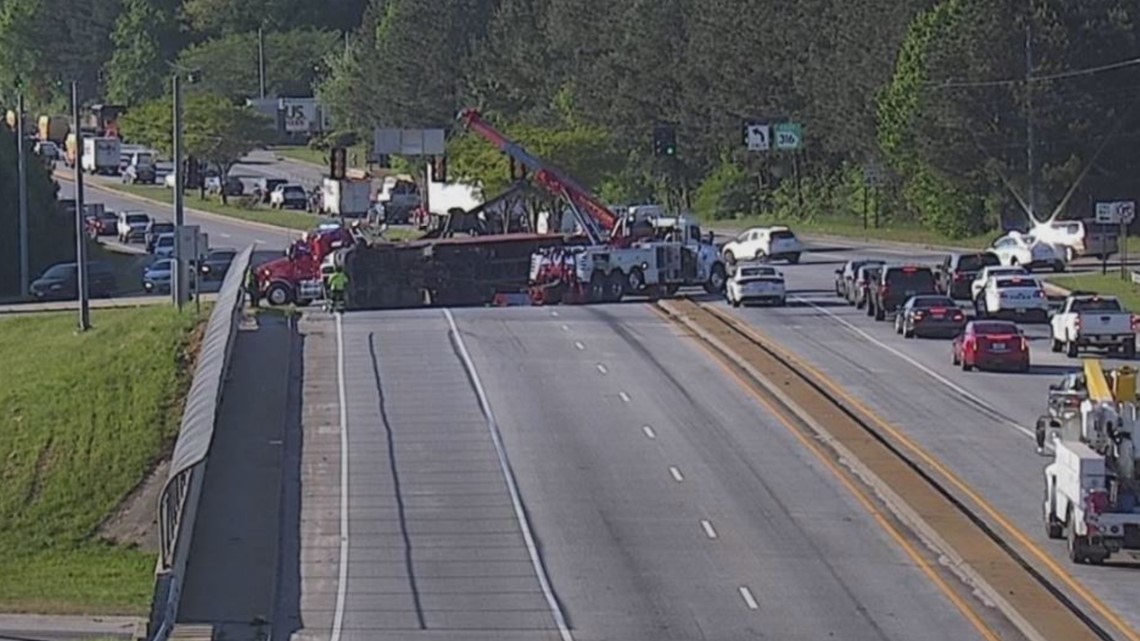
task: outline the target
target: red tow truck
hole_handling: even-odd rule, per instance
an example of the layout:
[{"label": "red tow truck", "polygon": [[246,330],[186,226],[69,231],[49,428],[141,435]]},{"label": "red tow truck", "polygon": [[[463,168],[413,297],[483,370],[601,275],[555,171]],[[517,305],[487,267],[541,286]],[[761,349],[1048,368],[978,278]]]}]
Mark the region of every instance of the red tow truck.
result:
[{"label": "red tow truck", "polygon": [[309,304],[320,297],[322,292],[322,280],[321,267],[327,256],[339,249],[350,247],[357,241],[350,228],[329,225],[306,233],[286,250],[284,256],[262,264],[255,271],[260,296],[274,306],[283,306],[291,303],[303,306]]}]

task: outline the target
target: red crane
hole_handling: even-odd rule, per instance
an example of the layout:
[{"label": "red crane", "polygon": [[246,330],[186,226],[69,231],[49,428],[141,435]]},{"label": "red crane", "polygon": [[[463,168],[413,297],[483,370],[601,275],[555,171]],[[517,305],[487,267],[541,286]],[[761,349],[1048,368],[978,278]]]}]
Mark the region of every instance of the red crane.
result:
[{"label": "red crane", "polygon": [[557,196],[565,199],[571,206],[585,230],[595,244],[602,243],[599,227],[608,232],[612,241],[620,233],[619,218],[587,189],[557,169],[526,151],[522,146],[508,138],[483,119],[477,110],[469,108],[460,112],[457,119],[464,127],[478,134],[508,156],[528,169],[538,185]]}]

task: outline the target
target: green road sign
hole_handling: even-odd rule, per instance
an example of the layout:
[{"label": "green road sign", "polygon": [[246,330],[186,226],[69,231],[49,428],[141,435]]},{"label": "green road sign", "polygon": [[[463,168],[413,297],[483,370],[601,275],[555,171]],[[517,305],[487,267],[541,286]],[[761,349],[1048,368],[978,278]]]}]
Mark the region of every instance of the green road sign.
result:
[{"label": "green road sign", "polygon": [[779,150],[794,150],[799,149],[802,145],[802,128],[800,124],[794,123],[778,123],[773,126],[773,136],[775,144],[775,148]]}]

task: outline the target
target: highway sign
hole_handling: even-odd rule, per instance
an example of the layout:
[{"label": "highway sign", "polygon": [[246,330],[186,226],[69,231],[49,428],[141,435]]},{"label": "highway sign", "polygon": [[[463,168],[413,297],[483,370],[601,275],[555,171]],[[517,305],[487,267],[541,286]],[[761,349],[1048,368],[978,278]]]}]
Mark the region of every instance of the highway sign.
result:
[{"label": "highway sign", "polygon": [[746,147],[750,151],[768,151],[771,147],[771,130],[768,124],[753,122],[746,122],[744,128],[744,139]]},{"label": "highway sign", "polygon": [[1100,202],[1096,203],[1095,212],[1095,222],[1101,224],[1131,224],[1135,216],[1135,201],[1115,201],[1113,202]]},{"label": "highway sign", "polygon": [[428,156],[435,155],[443,155],[445,151],[445,133],[443,129],[411,129],[377,128],[374,132],[374,143],[373,154],[380,155]]},{"label": "highway sign", "polygon": [[873,187],[881,185],[882,179],[882,168],[877,161],[872,160],[865,164],[863,169],[864,179],[864,185]]},{"label": "highway sign", "polygon": [[284,130],[289,133],[308,132],[317,121],[317,104],[314,98],[280,98],[279,103],[279,109],[283,112]]},{"label": "highway sign", "polygon": [[778,150],[796,150],[802,146],[802,128],[800,124],[796,123],[779,123],[774,126],[773,131],[775,139],[775,145]]}]

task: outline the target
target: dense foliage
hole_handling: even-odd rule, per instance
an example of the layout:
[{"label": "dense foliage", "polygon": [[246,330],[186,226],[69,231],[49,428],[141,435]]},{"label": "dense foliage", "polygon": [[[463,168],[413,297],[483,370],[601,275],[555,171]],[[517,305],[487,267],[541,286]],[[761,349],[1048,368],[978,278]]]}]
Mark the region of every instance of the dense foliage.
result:
[{"label": "dense foliage", "polygon": [[[53,263],[74,260],[75,252],[74,219],[65,216],[57,209],[55,200],[56,190],[45,168],[28,146],[26,150],[27,154],[29,245],[29,267],[33,279]],[[19,263],[17,146],[14,137],[6,127],[0,127],[0,228],[10,231],[0,235],[0,298],[14,297],[20,294]]]},{"label": "dense foliage", "polygon": [[[200,90],[235,100],[257,95],[256,31],[265,31],[267,91],[272,96],[315,91],[332,108],[338,131],[368,135],[374,126],[450,126],[458,109],[474,105],[538,146],[546,142],[598,157],[582,178],[612,198],[664,197],[666,190],[687,192],[705,215],[862,216],[864,203],[880,203],[884,220],[921,224],[955,236],[993,228],[1000,216],[1031,206],[1039,212],[1088,216],[1092,200],[1133,197],[1130,177],[1140,168],[1140,157],[1132,149],[1138,130],[1140,64],[1113,65],[1140,56],[1140,6],[1131,0],[1032,0],[1016,3],[970,0],[804,0],[795,3],[749,0],[165,0],[0,0],[0,60],[0,96],[9,100],[19,79],[35,109],[61,104],[64,80],[79,79],[89,102],[103,97],[136,106],[161,94],[172,67],[201,69]],[[747,119],[799,122],[805,131],[805,147],[797,153],[750,154],[742,147],[742,122]],[[486,162],[486,150],[454,138],[452,172],[500,185],[499,165]],[[658,122],[676,125],[680,152],[674,162],[661,163],[650,155],[650,134]],[[871,162],[884,168],[882,187],[865,194],[861,168]]]}]

